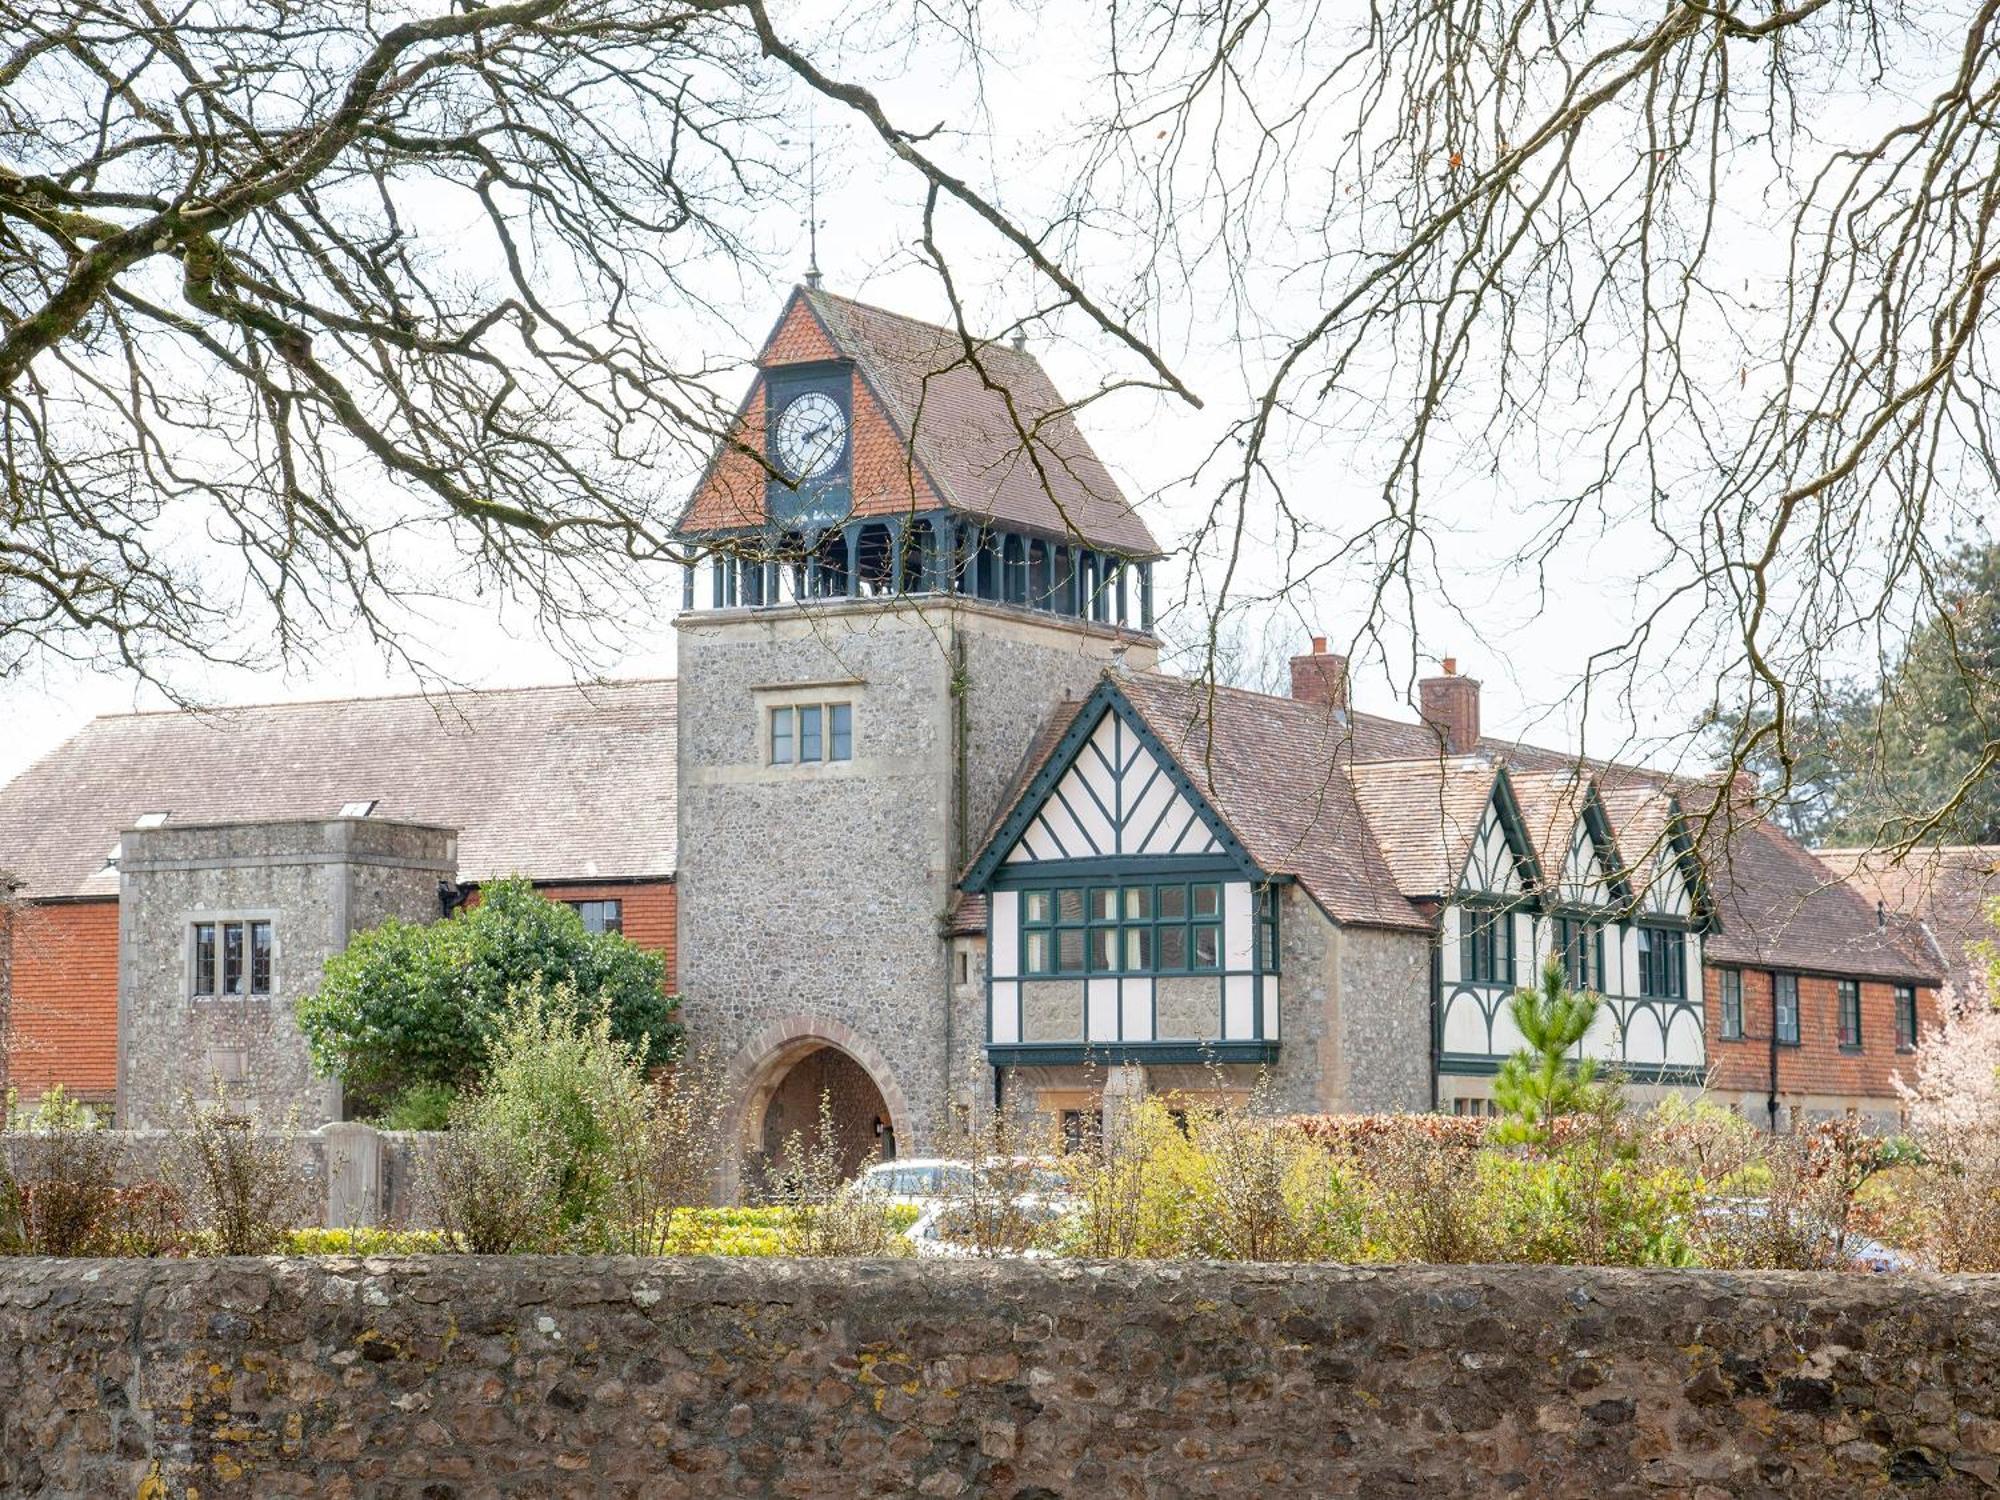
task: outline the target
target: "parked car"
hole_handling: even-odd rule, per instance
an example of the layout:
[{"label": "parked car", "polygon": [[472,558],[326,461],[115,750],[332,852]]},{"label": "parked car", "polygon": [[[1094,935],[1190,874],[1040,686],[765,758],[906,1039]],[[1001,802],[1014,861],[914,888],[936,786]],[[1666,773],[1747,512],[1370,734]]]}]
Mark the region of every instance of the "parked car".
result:
[{"label": "parked car", "polygon": [[[1917,1269],[1911,1257],[1870,1237],[1851,1230],[1841,1235],[1830,1225],[1813,1223],[1802,1216],[1794,1227],[1804,1240],[1820,1242],[1828,1268],[1843,1268],[1874,1273],[1898,1272]],[[1704,1225],[1714,1226],[1726,1234],[1736,1225],[1749,1232],[1769,1218],[1771,1206],[1763,1199],[1719,1199],[1703,1206],[1697,1214]]]},{"label": "parked car", "polygon": [[921,1258],[976,1258],[980,1255],[1045,1260],[1054,1252],[1042,1242],[1069,1211],[1067,1203],[1036,1196],[1025,1196],[1009,1200],[977,1202],[937,1202],[926,1209],[905,1233]]},{"label": "parked car", "polygon": [[907,1158],[878,1163],[868,1168],[855,1179],[851,1190],[894,1204],[923,1207],[970,1192],[975,1184],[973,1168],[968,1162],[934,1158]]}]

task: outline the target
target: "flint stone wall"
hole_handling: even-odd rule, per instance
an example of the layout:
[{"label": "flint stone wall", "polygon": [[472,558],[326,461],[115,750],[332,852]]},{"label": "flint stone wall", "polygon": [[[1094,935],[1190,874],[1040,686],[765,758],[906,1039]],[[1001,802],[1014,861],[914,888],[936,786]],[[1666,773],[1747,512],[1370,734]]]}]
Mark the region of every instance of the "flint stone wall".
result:
[{"label": "flint stone wall", "polygon": [[2000,1280],[1530,1269],[1141,1266],[420,1258],[400,1261],[0,1262],[0,1492],[10,1496],[355,1496],[471,1500],[493,1497],[972,1495],[1009,1497],[1278,1495],[1841,1496],[1987,1494],[2000,1475]]}]

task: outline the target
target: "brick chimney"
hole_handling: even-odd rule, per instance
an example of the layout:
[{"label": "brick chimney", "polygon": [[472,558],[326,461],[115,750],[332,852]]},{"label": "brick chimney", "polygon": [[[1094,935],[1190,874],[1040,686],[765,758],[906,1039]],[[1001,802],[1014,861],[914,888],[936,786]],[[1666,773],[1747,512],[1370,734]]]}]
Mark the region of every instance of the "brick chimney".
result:
[{"label": "brick chimney", "polygon": [[1443,675],[1419,681],[1421,718],[1441,735],[1447,754],[1468,754],[1476,750],[1480,739],[1480,685],[1478,681],[1458,674],[1456,658],[1447,657],[1442,660]]},{"label": "brick chimney", "polygon": [[1329,652],[1326,636],[1313,636],[1311,640],[1311,652],[1290,658],[1291,696],[1297,700],[1313,702],[1344,711],[1348,706],[1347,657]]}]

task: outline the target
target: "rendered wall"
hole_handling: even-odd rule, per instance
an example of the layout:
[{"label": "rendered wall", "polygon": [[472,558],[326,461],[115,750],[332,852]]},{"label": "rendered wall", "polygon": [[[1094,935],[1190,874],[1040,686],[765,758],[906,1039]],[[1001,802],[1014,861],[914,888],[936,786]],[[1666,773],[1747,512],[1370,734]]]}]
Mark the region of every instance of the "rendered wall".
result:
[{"label": "rendered wall", "polygon": [[655,1261],[523,1259],[0,1263],[0,1493],[47,1497],[403,1497],[456,1500],[509,1496],[1161,1496],[1816,1496],[1987,1494],[2000,1478],[2000,1287],[1991,1279],[1500,1269]]}]

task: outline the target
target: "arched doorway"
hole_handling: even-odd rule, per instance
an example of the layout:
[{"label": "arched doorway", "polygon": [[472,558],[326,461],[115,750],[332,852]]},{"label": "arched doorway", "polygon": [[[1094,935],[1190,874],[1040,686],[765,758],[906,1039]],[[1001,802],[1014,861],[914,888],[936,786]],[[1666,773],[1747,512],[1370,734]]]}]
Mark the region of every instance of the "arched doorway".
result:
[{"label": "arched doorway", "polygon": [[842,1178],[851,1177],[879,1155],[884,1160],[894,1155],[894,1130],[886,1102],[865,1067],[837,1047],[823,1044],[799,1057],[774,1083],[758,1129],[760,1152],[766,1161],[778,1161],[795,1135],[807,1148],[829,1148]]},{"label": "arched doorway", "polygon": [[[765,1153],[778,1154],[791,1131],[817,1133],[820,1095],[824,1090],[833,1116],[832,1138],[844,1166],[855,1171],[879,1149],[885,1157],[911,1146],[909,1105],[881,1053],[865,1036],[835,1018],[804,1013],[773,1021],[754,1034],[732,1059],[729,1070],[738,1112],[736,1127],[739,1150],[728,1167],[725,1191],[732,1200],[754,1195],[760,1186]],[[735,1163],[746,1169],[738,1180]]]}]

